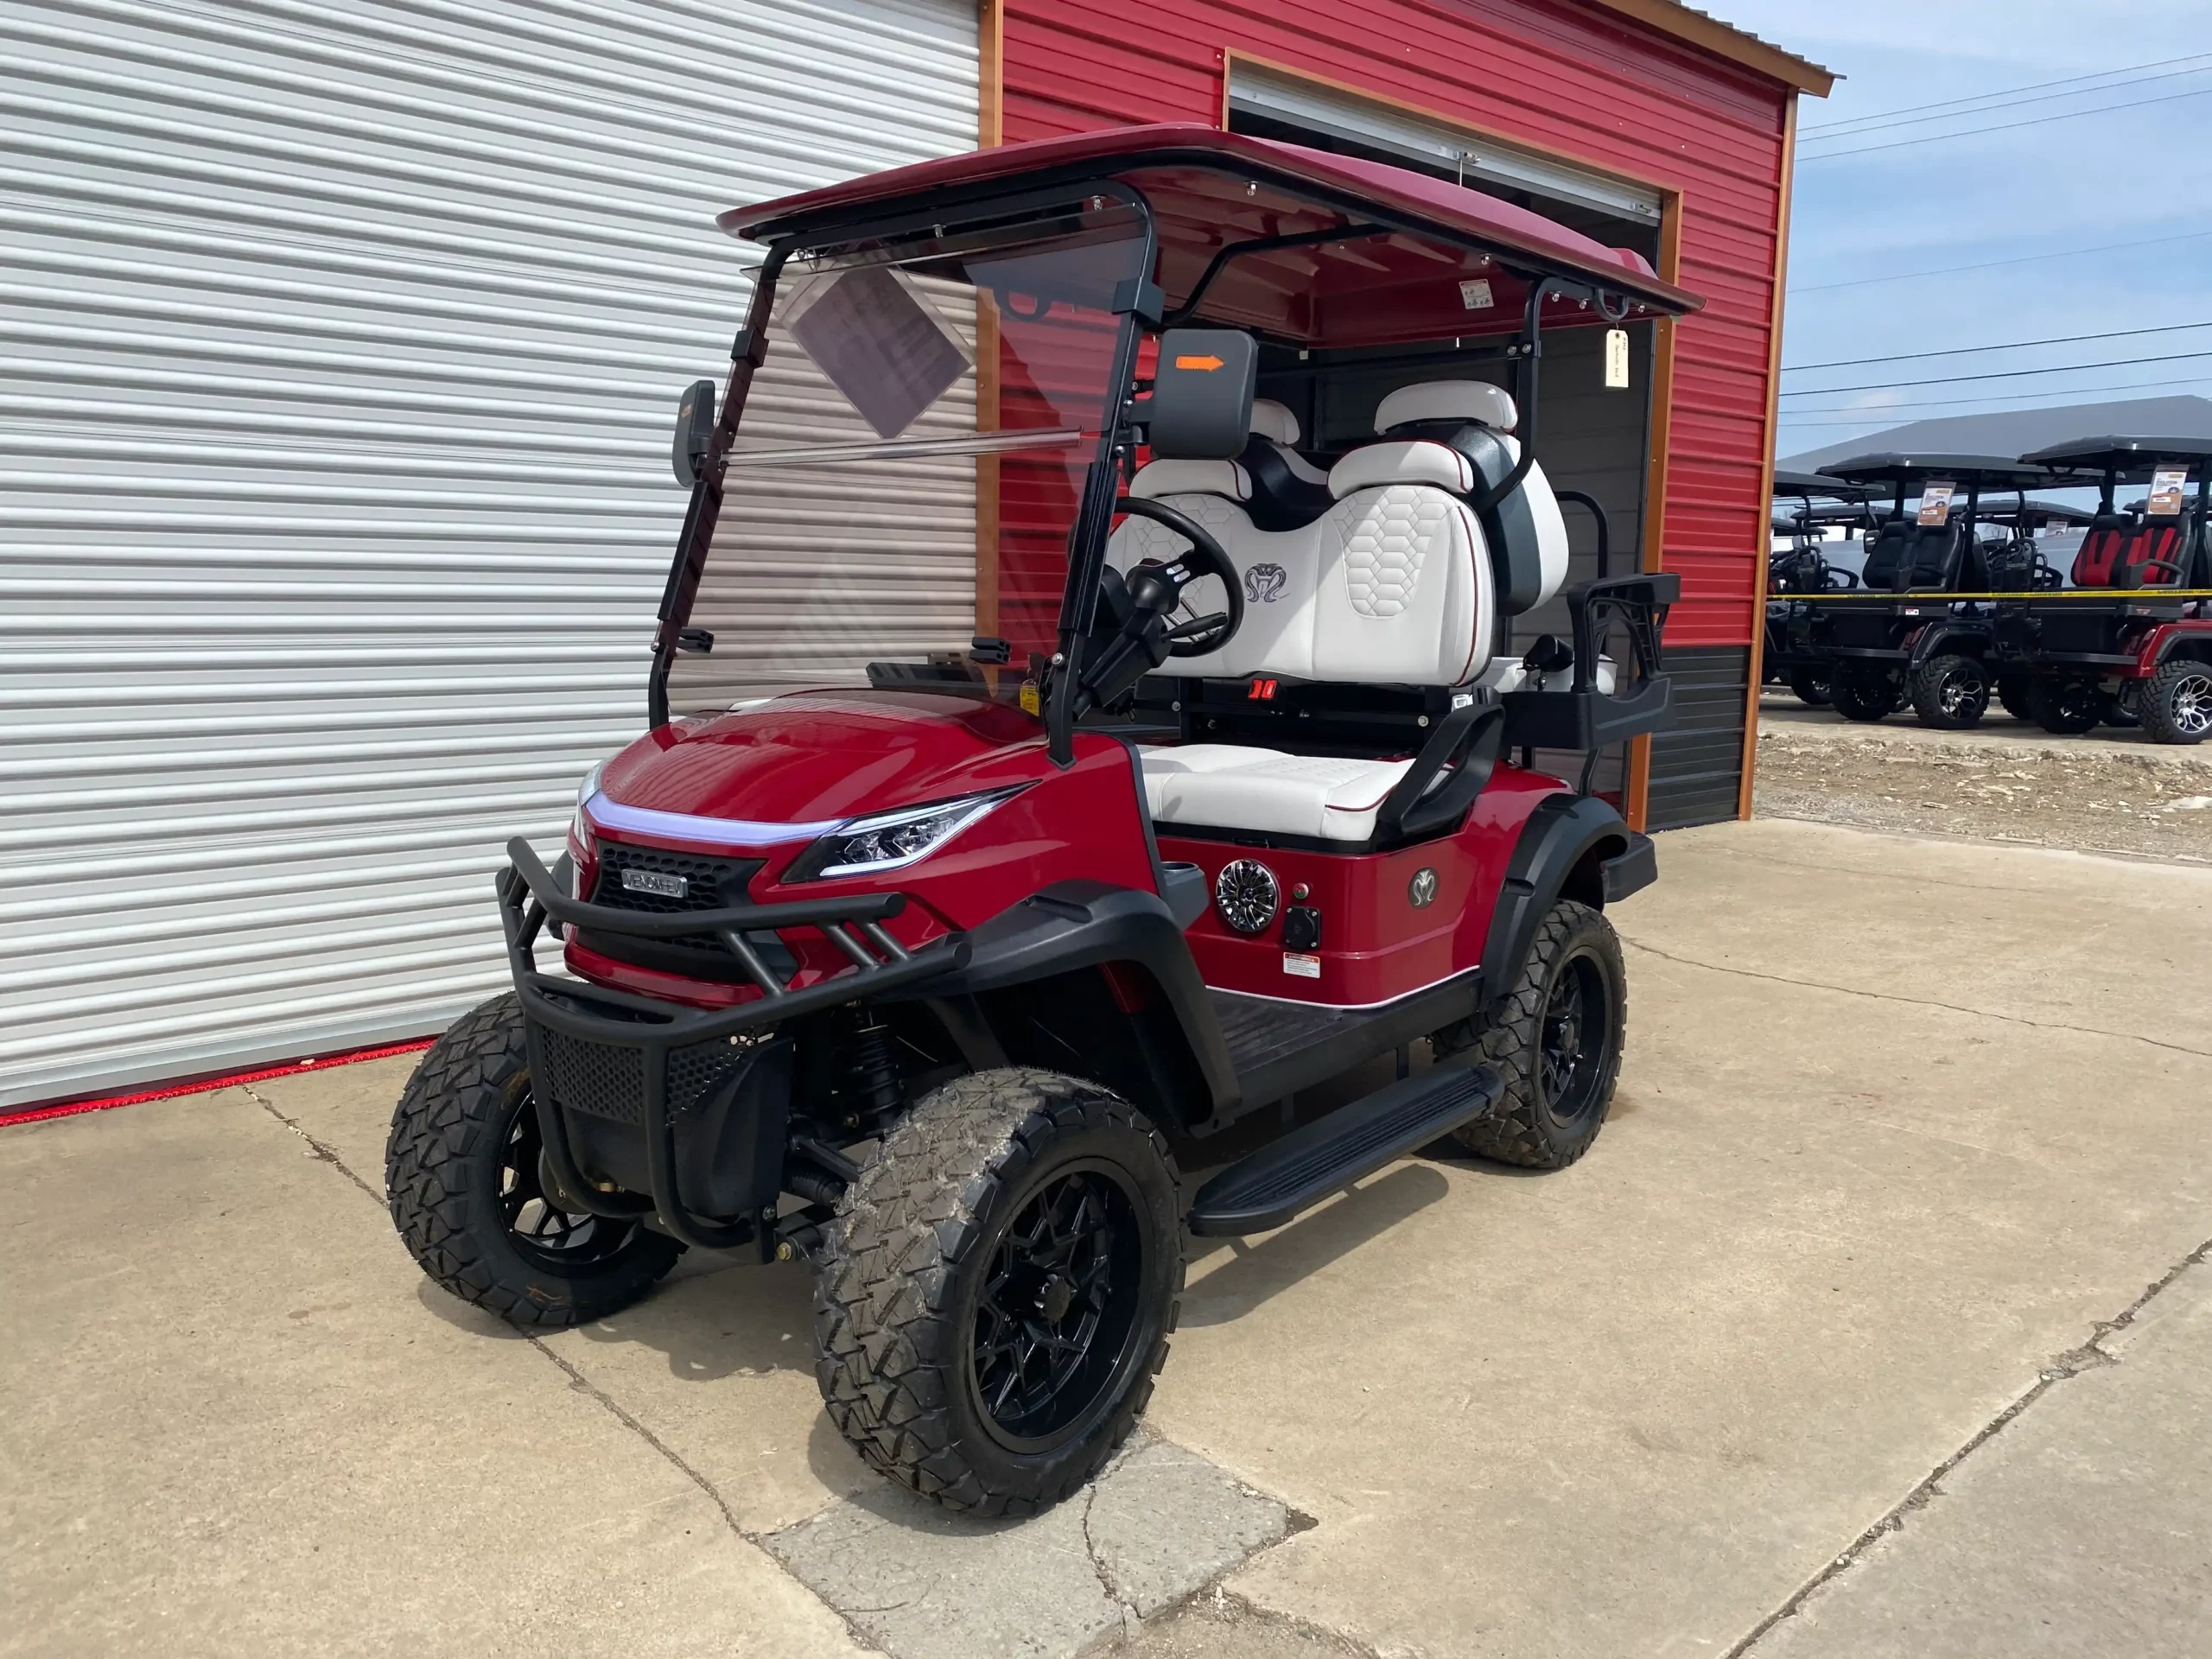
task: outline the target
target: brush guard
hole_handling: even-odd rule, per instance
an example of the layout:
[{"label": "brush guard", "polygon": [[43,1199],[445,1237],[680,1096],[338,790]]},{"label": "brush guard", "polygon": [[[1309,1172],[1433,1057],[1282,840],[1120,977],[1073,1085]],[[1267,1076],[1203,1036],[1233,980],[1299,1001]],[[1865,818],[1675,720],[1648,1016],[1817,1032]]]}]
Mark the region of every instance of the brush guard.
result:
[{"label": "brush guard", "polygon": [[[802,1015],[905,988],[966,966],[969,938],[958,933],[909,951],[882,925],[905,910],[905,894],[880,893],[661,914],[581,901],[519,836],[507,844],[511,866],[494,879],[511,969],[525,1020],[534,1096],[549,1172],[568,1206],[618,1220],[648,1217],[683,1243],[725,1251],[753,1242],[771,1253],[789,1111],[790,1042],[769,1037],[773,1027]],[[761,995],[731,1008],[700,1009],[538,972],[532,948],[548,924],[659,942],[706,934],[719,938]],[[570,1136],[570,1114],[617,1134],[642,1136],[649,1196],[607,1192],[583,1177]],[[769,967],[747,936],[804,927],[817,931],[852,963],[849,970],[796,990]],[[746,1201],[721,1214],[702,1215],[695,1205],[708,1183],[679,1159],[678,1122],[691,1124],[714,1147],[719,1191],[742,1190]]]}]

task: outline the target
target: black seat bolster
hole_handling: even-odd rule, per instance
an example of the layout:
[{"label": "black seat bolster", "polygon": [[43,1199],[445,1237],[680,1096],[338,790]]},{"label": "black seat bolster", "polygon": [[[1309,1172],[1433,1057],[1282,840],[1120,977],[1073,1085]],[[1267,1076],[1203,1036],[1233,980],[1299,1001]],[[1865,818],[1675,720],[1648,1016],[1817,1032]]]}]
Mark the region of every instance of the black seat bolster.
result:
[{"label": "black seat bolster", "polygon": [[1334,497],[1325,482],[1317,483],[1300,477],[1288,465],[1274,442],[1254,434],[1238,459],[1252,482],[1251,499],[1243,505],[1255,528],[1270,532],[1300,529],[1319,518],[1333,503]]},{"label": "black seat bolster", "polygon": [[[1517,486],[1508,496],[1478,515],[1493,567],[1497,602],[1503,616],[1518,615],[1535,607],[1545,592],[1542,554],[1535,517],[1523,486]],[[1511,474],[1516,463],[1511,449],[1499,435],[1475,423],[1443,420],[1406,423],[1392,428],[1385,435],[1392,440],[1426,438],[1444,442],[1470,461],[1478,481],[1471,497],[1478,501]]]},{"label": "black seat bolster", "polygon": [[1902,519],[1886,520],[1865,557],[1861,579],[1866,587],[1878,590],[1894,588],[1901,562],[1904,561],[1912,544],[1916,526]]}]

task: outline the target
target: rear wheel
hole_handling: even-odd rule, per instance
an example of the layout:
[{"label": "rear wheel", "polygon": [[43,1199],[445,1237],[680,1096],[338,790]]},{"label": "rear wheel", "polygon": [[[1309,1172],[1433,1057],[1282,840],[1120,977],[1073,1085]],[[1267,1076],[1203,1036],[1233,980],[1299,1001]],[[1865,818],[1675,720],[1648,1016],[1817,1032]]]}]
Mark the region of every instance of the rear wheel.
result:
[{"label": "rear wheel", "polygon": [[2164,743],[2195,745],[2212,734],[2212,664],[2196,659],[2172,659],[2160,665],[2141,686],[2136,700],[2145,730],[2154,741]]},{"label": "rear wheel", "polygon": [[1878,721],[1897,709],[1902,690],[1892,674],[1882,670],[1851,667],[1836,670],[1832,683],[1833,706],[1847,720],[1868,723]]},{"label": "rear wheel", "polygon": [[458,1020],[423,1056],[395,1109],[385,1158],[390,1211],[406,1246],[427,1275],[452,1294],[525,1329],[557,1328],[601,1318],[636,1301],[670,1270],[683,1247],[639,1223],[569,1211],[549,1198],[542,1171],[540,1131],[531,1084],[524,1019],[512,994],[486,1002]]},{"label": "rear wheel", "polygon": [[1831,677],[1827,670],[1801,666],[1789,671],[1789,687],[1802,702],[1813,707],[1827,707],[1832,702]]},{"label": "rear wheel", "polygon": [[2136,681],[2123,682],[2120,688],[2111,698],[2103,717],[2105,724],[2116,728],[2131,729],[2141,727],[2139,698],[2143,683]]},{"label": "rear wheel", "polygon": [[2094,680],[2038,678],[2033,683],[2031,694],[2031,716],[2046,730],[2056,734],[2077,734],[2093,730],[2102,720],[2109,698]]},{"label": "rear wheel", "polygon": [[1986,665],[1975,657],[1955,652],[1931,657],[1913,673],[1911,686],[1912,702],[1917,717],[1925,725],[1940,729],[1964,729],[1979,723],[1986,709],[1993,689]]},{"label": "rear wheel", "polygon": [[1997,699],[2007,714],[2022,721],[2031,721],[2034,718],[2031,708],[2032,679],[2027,676],[2011,674],[1999,676],[1996,682],[1995,692]]},{"label": "rear wheel", "polygon": [[1453,1133],[1464,1146],[1479,1156],[1529,1167],[1557,1169],[1577,1161],[1594,1141],[1608,1113],[1623,1054],[1625,1023],[1624,974],[1618,938],[1602,913],[1573,900],[1561,900],[1545,916],[1516,983],[1487,1018],[1478,1014],[1433,1034],[1431,1043],[1438,1059],[1471,1050],[1498,1073],[1505,1090],[1498,1111]]},{"label": "rear wheel", "polygon": [[1068,1497],[1098,1471],[1146,1405],[1177,1319],[1185,1268],[1178,1173],[1165,1141],[1140,1112],[1096,1085],[1046,1071],[1006,1068],[974,1074],[931,1091],[893,1132],[842,1198],[817,1263],[817,1376],[832,1421],[865,1460],[890,1478],[950,1508],[993,1515],[1031,1515]]}]

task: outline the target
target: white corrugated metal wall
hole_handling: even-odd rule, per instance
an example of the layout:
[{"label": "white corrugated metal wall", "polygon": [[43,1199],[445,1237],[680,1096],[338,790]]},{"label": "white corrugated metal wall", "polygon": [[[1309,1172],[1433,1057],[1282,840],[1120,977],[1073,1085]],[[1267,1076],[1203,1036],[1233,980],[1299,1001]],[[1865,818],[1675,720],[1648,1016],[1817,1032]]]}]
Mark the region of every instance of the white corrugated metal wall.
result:
[{"label": "white corrugated metal wall", "polygon": [[583,769],[641,729],[649,626],[684,504],[665,461],[677,391],[725,367],[750,255],[712,227],[720,207],[973,146],[978,124],[975,0],[383,0],[335,8],[306,0],[0,0],[0,1105],[430,1031],[502,981],[487,879],[510,833],[556,839]]}]

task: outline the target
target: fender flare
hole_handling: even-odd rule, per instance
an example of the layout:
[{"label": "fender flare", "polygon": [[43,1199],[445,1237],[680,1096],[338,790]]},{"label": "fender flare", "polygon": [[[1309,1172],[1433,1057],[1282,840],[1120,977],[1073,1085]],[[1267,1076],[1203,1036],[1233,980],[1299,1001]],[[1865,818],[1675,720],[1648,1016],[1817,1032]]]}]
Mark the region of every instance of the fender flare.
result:
[{"label": "fender flare", "polygon": [[1085,879],[1056,882],[1001,912],[965,934],[969,950],[965,965],[915,988],[914,998],[961,997],[999,990],[1109,963],[1129,961],[1147,969],[1182,1030],[1217,1116],[1233,1115],[1243,1100],[1237,1076],[1180,923],[1158,894]]},{"label": "fender flare", "polygon": [[1986,624],[1947,618],[1931,621],[1917,632],[1909,654],[1908,669],[1915,669],[1942,652],[1955,639],[1970,642],[1974,648],[1962,653],[1986,660],[1991,643],[1992,629]]},{"label": "fender flare", "polygon": [[1520,834],[1497,899],[1483,952],[1478,1011],[1487,1012],[1509,991],[1520,972],[1544,915],[1561,896],[1586,855],[1595,850],[1599,858],[1594,890],[1573,895],[1601,905],[1636,892],[1656,879],[1656,849],[1648,836],[1631,831],[1613,806],[1599,798],[1561,793],[1548,797],[1533,810]]},{"label": "fender flare", "polygon": [[2158,637],[2148,668],[2152,672],[2169,661],[2183,657],[2212,662],[2212,630],[2186,627],[2181,625],[2169,625],[2157,630]]}]

